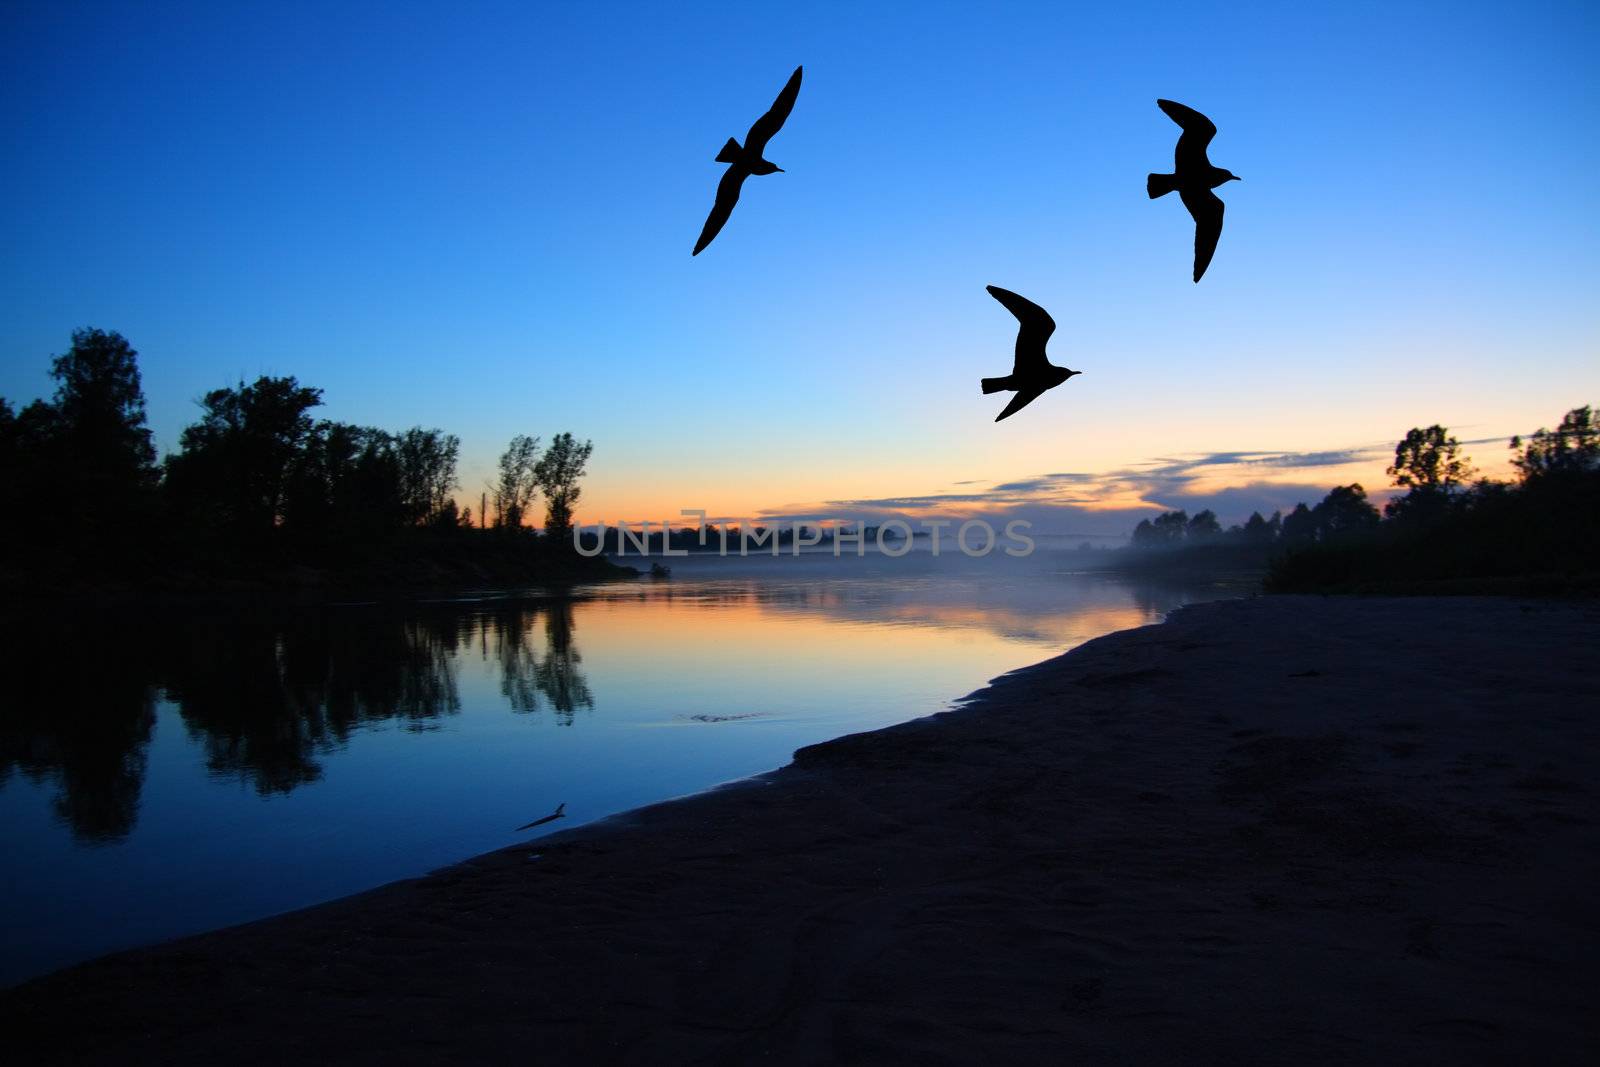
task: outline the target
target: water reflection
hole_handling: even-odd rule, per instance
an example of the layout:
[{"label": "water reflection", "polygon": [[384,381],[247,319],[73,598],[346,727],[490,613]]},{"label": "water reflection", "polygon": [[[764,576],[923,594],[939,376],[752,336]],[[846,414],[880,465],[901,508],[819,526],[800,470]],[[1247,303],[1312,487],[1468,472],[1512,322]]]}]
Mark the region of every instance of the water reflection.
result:
[{"label": "water reflection", "polygon": [[[1227,594],[1225,590],[1140,581],[1093,593],[1047,572],[946,569],[936,572],[912,559],[891,572],[862,567],[835,581],[769,564],[758,580],[725,563],[674,582],[599,587],[582,596],[394,606],[328,606],[251,615],[218,612],[0,623],[12,696],[0,718],[0,786],[15,772],[55,788],[54,812],[81,844],[124,840],[135,827],[158,698],[169,700],[210,776],[241,781],[263,796],[284,795],[323,777],[325,759],[363,729],[390,723],[405,731],[431,731],[462,710],[459,671],[472,655],[497,667],[500,694],[510,711],[568,727],[596,706],[576,637],[575,614],[590,611],[608,652],[622,651],[668,686],[687,663],[726,662],[730,671],[780,658],[842,661],[840,651],[816,629],[774,631],[771,622],[784,617],[870,625],[880,635],[862,656],[914,656],[929,629],[978,631],[1044,648],[1068,647],[1090,636],[1145,622],[1180,603]],[[1018,653],[1016,665],[1040,656]]]},{"label": "water reflection", "polygon": [[[1043,552],[1033,560],[970,565],[963,560],[673,560],[673,581],[594,586],[575,596],[267,610],[109,611],[89,615],[0,619],[0,845],[10,877],[0,881],[0,984],[120,947],[262,917],[413,875],[539,834],[781,766],[797,747],[935,711],[999,674],[1114,630],[1146,624],[1177,605],[1228,591],[1087,576]],[[527,825],[555,808],[563,820]]]},{"label": "water reflection", "polygon": [[172,702],[212,776],[243,780],[261,794],[283,794],[322,777],[321,756],[339,749],[362,727],[393,721],[409,732],[427,730],[460,711],[456,655],[475,646],[493,650],[502,670],[502,692],[515,712],[538,712],[546,702],[564,723],[594,703],[573,636],[573,604],[568,600],[500,602],[487,612],[440,605],[401,611],[382,608],[323,608],[263,619],[165,616],[158,621],[107,619],[87,624],[20,625],[14,621],[2,629],[14,697],[0,721],[0,786],[17,769],[35,782],[54,781],[56,813],[81,843],[108,843],[128,837],[136,822],[158,694]]},{"label": "water reflection", "polygon": [[342,746],[356,728],[393,719],[411,730],[427,729],[432,721],[461,708],[452,661],[462,635],[450,617],[398,617],[382,612],[352,619],[336,611],[266,623],[245,622],[192,629],[160,662],[154,678],[178,709],[190,738],[203,748],[209,773],[249,781],[260,793],[282,793],[322,777],[317,755]]},{"label": "water reflection", "polygon": [[[486,643],[492,635],[493,647],[501,668],[501,692],[514,712],[526,714],[542,711],[541,697],[551,706],[560,725],[572,725],[576,710],[593,708],[593,696],[579,666],[581,660],[573,636],[573,601],[563,597],[543,603],[536,609],[508,603],[491,617],[476,621]],[[543,615],[543,654],[534,648],[534,627],[538,616]]]},{"label": "water reflection", "polygon": [[100,625],[74,620],[52,628],[18,625],[0,627],[0,637],[13,660],[4,673],[10,690],[0,722],[0,787],[17,771],[38,783],[53,779],[57,792],[52,801],[54,812],[82,844],[100,844],[124,839],[135,823],[146,766],[146,749],[155,721],[154,698],[146,676],[143,650],[134,642],[108,641]]}]

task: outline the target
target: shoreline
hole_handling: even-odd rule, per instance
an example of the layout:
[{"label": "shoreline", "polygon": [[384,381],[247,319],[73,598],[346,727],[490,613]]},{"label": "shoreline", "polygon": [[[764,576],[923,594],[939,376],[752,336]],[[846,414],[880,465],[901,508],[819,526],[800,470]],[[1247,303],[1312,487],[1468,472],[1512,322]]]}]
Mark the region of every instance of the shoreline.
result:
[{"label": "shoreline", "polygon": [[553,1060],[970,1060],[988,1054],[1031,1063],[1064,1057],[1340,1061],[1372,1051],[1407,1059],[1581,1058],[1597,933],[1589,890],[1600,870],[1592,753],[1600,726],[1584,708],[1600,706],[1600,609],[1585,603],[1277,597],[1199,604],[1001,676],[945,712],[800,749],[785,768],[612,817],[313,908],[100,959],[0,991],[0,1014],[21,1042],[65,1059],[423,1059],[536,1051]]},{"label": "shoreline", "polygon": [[493,578],[431,584],[323,584],[217,583],[195,588],[118,586],[71,587],[10,592],[0,612],[1,618],[91,607],[125,610],[200,610],[235,611],[319,608],[352,605],[421,605],[440,601],[561,599],[579,596],[588,587],[638,579],[645,576],[632,567],[611,572],[572,576],[552,576],[495,582]]}]

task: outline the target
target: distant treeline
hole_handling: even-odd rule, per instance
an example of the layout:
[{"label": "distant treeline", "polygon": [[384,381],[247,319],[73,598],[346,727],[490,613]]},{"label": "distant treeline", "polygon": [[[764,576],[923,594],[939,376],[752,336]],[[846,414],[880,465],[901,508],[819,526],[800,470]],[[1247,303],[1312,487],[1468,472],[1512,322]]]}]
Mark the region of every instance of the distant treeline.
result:
[{"label": "distant treeline", "polygon": [[1221,560],[1267,567],[1266,589],[1277,592],[1542,591],[1594,591],[1600,576],[1594,547],[1600,535],[1600,430],[1588,405],[1568,410],[1555,430],[1541,429],[1526,440],[1515,436],[1509,442],[1516,479],[1510,482],[1479,478],[1454,437],[1441,425],[1411,429],[1396,446],[1394,462],[1385,471],[1404,493],[1391,499],[1380,514],[1360,484],[1334,487],[1314,508],[1300,502],[1289,514],[1259,515],[1224,531],[1210,510],[1191,517],[1181,510],[1140,522],[1133,533],[1131,563],[1141,559],[1191,565]]},{"label": "distant treeline", "polygon": [[1223,529],[1213,511],[1205,509],[1192,517],[1182,510],[1165,513],[1152,520],[1142,520],[1133,531],[1132,544],[1135,549],[1156,550],[1202,545],[1228,545],[1264,549],[1294,548],[1339,539],[1348,533],[1377,526],[1381,518],[1377,509],[1369,502],[1360,483],[1336,487],[1314,508],[1300,502],[1287,516],[1275,510],[1269,519],[1254,511],[1246,522]]},{"label": "distant treeline", "polygon": [[[200,418],[182,431],[179,449],[158,462],[148,426],[136,352],[122,335],[86,328],[73,333],[71,349],[50,364],[57,392],[16,411],[0,397],[0,481],[16,506],[0,531],[8,586],[41,585],[57,581],[267,579],[293,568],[303,580],[308,569],[355,580],[417,584],[463,579],[530,578],[539,570],[596,568],[570,549],[570,518],[592,445],[559,433],[542,453],[535,438],[518,436],[501,460],[500,478],[492,488],[496,529],[486,531],[455,503],[459,438],[440,429],[389,430],[315,418],[323,393],[292,378],[266,376],[211,391],[199,400]],[[521,524],[541,492],[546,500],[546,537],[539,537]]]}]

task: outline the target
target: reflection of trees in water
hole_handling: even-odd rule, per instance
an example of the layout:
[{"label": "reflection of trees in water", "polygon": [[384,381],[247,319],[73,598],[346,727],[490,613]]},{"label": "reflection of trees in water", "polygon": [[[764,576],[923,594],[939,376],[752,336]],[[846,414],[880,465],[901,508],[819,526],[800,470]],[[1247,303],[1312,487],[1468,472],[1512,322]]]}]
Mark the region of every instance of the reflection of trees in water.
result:
[{"label": "reflection of trees in water", "polygon": [[243,625],[196,630],[177,661],[163,674],[167,694],[178,706],[190,737],[204,748],[211,773],[251,780],[261,793],[284,792],[322,776],[317,756],[342,746],[354,728],[394,718],[410,729],[426,729],[432,720],[460,709],[452,658],[459,636],[452,619],[357,616],[350,619],[329,614],[288,625]]},{"label": "reflection of trees in water", "polygon": [[392,721],[409,730],[426,730],[461,709],[454,656],[469,643],[493,644],[502,669],[502,689],[514,711],[535,713],[548,703],[563,725],[594,703],[573,638],[572,602],[510,603],[486,613],[436,607],[413,611],[335,609],[267,619],[205,618],[189,615],[135,620],[101,617],[89,622],[55,620],[0,626],[8,691],[0,707],[0,786],[16,769],[37,783],[51,778],[57,786],[56,812],[81,842],[113,842],[127,837],[136,821],[158,688],[175,704],[189,738],[203,750],[209,772],[250,782],[263,794],[284,793],[322,776],[320,757],[341,747],[362,726]]},{"label": "reflection of trees in water", "polygon": [[591,708],[593,704],[592,694],[577,665],[582,661],[572,637],[573,629],[571,602],[555,601],[547,609],[545,615],[546,641],[546,656],[538,671],[539,688],[550,700],[553,707],[570,725],[575,707]]},{"label": "reflection of trees in water", "polygon": [[[541,710],[541,696],[555,710],[558,724],[571,725],[577,708],[592,708],[593,696],[579,667],[581,657],[573,640],[572,602],[567,600],[553,600],[537,606],[510,604],[483,619],[485,640],[491,640],[501,668],[501,690],[514,712],[531,713]],[[534,626],[540,613],[544,615],[544,656],[538,656],[533,640]]]},{"label": "reflection of trees in water", "polygon": [[78,840],[87,843],[111,843],[127,837],[135,823],[146,762],[146,751],[155,719],[153,695],[146,676],[145,655],[137,640],[109,639],[104,627],[76,624],[4,628],[0,634],[6,653],[7,692],[0,716],[0,786],[16,768],[36,783],[54,777],[58,788],[53,807]]},{"label": "reflection of trees in water", "polygon": [[524,713],[538,711],[537,656],[529,640],[535,613],[516,609],[500,611],[483,620],[482,638],[492,639],[494,652],[501,669],[501,691],[514,711]]},{"label": "reflection of trees in water", "polygon": [[178,617],[133,620],[103,617],[92,624],[59,620],[0,628],[8,690],[0,715],[0,786],[16,768],[36,782],[52,778],[60,789],[55,804],[58,816],[82,843],[125,839],[136,821],[158,686],[176,706],[189,738],[203,749],[210,773],[250,780],[261,793],[285,792],[322,776],[318,756],[337,749],[362,725],[395,720],[408,729],[422,730],[461,707],[452,657],[466,634],[460,613],[407,616],[383,612],[322,613],[267,621]]},{"label": "reflection of trees in water", "polygon": [[164,664],[161,675],[168,698],[177,704],[190,739],[202,747],[212,774],[234,774],[253,779],[261,792],[282,792],[321,775],[310,754],[323,735],[321,715],[291,705],[278,660],[278,633],[270,626],[244,625],[194,628]]}]

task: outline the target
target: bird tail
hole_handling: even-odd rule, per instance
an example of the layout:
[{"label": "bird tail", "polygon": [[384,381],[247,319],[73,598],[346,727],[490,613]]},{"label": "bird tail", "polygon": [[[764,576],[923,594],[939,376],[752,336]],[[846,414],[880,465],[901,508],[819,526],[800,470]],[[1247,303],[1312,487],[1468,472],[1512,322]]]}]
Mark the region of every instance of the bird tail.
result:
[{"label": "bird tail", "polygon": [[1177,188],[1177,176],[1173,174],[1160,174],[1150,173],[1147,178],[1147,192],[1149,197],[1154,199],[1173,191]]},{"label": "bird tail", "polygon": [[1010,376],[986,378],[981,379],[981,385],[983,394],[987,395],[992,393],[1013,388]]},{"label": "bird tail", "polygon": [[738,158],[741,148],[737,140],[730,137],[716,157],[716,162],[727,163],[733,162]]}]

